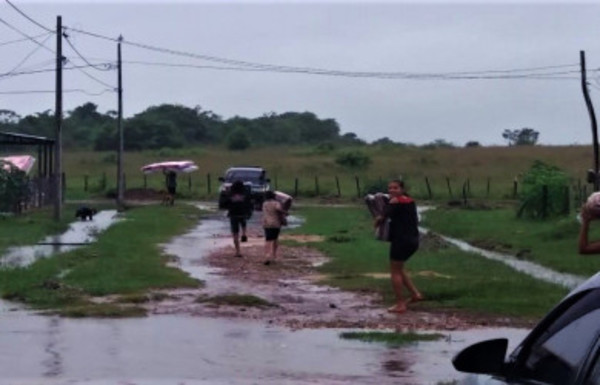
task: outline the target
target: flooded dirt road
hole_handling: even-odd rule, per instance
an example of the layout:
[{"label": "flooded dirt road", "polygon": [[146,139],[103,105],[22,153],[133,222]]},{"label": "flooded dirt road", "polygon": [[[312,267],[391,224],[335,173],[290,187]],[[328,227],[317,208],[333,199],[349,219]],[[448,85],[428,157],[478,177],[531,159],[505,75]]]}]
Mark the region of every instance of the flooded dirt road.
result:
[{"label": "flooded dirt road", "polygon": [[[244,259],[234,258],[226,220],[221,213],[215,213],[202,220],[195,228],[165,246],[165,251],[174,257],[173,264],[206,282],[206,287],[198,289],[169,291],[167,299],[147,304],[150,314],[147,318],[117,319],[73,319],[38,315],[9,303],[3,303],[0,310],[0,384],[22,385],[39,384],[154,384],[230,384],[235,385],[274,384],[368,384],[437,385],[462,378],[451,366],[450,358],[463,347],[486,338],[509,337],[513,346],[526,334],[526,329],[484,328],[480,326],[510,324],[510,320],[463,318],[453,314],[412,311],[400,316],[386,313],[370,294],[348,293],[314,283],[315,266],[324,262],[325,257],[306,247],[282,248],[282,260],[267,268],[261,263],[263,242],[255,223],[249,228],[250,242],[243,244]],[[440,341],[415,343],[401,348],[340,339],[339,332],[358,329],[413,330],[442,333]],[[233,293],[257,295],[276,305],[272,307],[222,306],[197,301],[198,297]]]}]

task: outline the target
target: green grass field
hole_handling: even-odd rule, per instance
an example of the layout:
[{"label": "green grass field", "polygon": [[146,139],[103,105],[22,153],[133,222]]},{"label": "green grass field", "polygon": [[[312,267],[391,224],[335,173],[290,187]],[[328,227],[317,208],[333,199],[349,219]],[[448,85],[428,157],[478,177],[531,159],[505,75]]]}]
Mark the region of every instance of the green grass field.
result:
[{"label": "green grass field", "polygon": [[[516,272],[503,264],[461,251],[453,247],[442,247],[424,242],[421,248],[406,265],[416,285],[429,300],[415,305],[424,309],[460,309],[483,314],[504,315],[536,319],[546,313],[568,291],[558,286],[538,281],[526,275]],[[291,232],[322,235],[326,238],[326,242],[317,242],[309,244],[331,257],[331,261],[320,268],[321,272],[328,275],[326,283],[345,289],[375,292],[381,294],[386,304],[392,304],[394,299],[389,278],[388,244],[374,239],[371,221],[366,209],[362,207],[332,208],[322,207],[306,207],[299,211],[306,219],[305,225]]]},{"label": "green grass field", "polygon": [[[425,177],[429,181],[434,201],[460,197],[464,182],[469,181],[470,192],[473,197],[498,199],[512,198],[514,180],[529,169],[535,159],[563,168],[576,184],[585,177],[585,171],[591,166],[593,158],[590,146],[534,146],[425,149],[421,148],[365,146],[333,150],[325,153],[310,147],[271,147],[250,149],[245,151],[229,151],[219,147],[208,147],[177,150],[163,150],[125,153],[126,188],[143,188],[145,183],[148,188],[164,189],[164,177],[160,174],[147,175],[146,181],[139,168],[145,164],[158,161],[178,159],[191,159],[199,165],[199,171],[181,176],[178,181],[178,191],[183,197],[203,198],[216,196],[219,178],[227,167],[235,165],[260,165],[267,169],[274,187],[285,192],[294,192],[297,177],[299,197],[337,196],[336,176],[339,181],[342,199],[354,198],[363,193],[366,187],[378,185],[383,181],[401,176],[406,180],[412,194],[420,199],[429,198]],[[67,197],[72,200],[105,194],[105,190],[99,191],[105,174],[107,190],[116,186],[116,154],[103,152],[80,152],[66,151],[64,155],[64,168],[67,178]],[[372,162],[366,169],[352,170],[336,164],[335,159],[340,152],[356,150],[363,152],[371,158]],[[84,191],[85,176],[88,175],[88,192]],[[359,180],[360,194],[357,195],[356,176]],[[210,175],[210,194],[208,188],[208,175]],[[450,194],[446,178],[450,181]]]},{"label": "green grass field", "polygon": [[[190,205],[180,205],[169,207],[155,205],[131,209],[125,213],[125,219],[117,223],[99,235],[98,240],[94,244],[48,258],[41,259],[26,268],[0,270],[0,292],[4,298],[18,300],[40,309],[57,309],[68,315],[81,316],[81,314],[116,316],[116,305],[95,305],[88,301],[88,296],[101,296],[113,294],[127,294],[144,293],[151,289],[182,287],[197,287],[201,283],[179,270],[166,265],[167,257],[163,255],[159,245],[195,224],[199,218],[199,211]],[[128,308],[123,310],[128,316],[132,309]],[[25,239],[21,239],[20,243],[26,243]]]}]

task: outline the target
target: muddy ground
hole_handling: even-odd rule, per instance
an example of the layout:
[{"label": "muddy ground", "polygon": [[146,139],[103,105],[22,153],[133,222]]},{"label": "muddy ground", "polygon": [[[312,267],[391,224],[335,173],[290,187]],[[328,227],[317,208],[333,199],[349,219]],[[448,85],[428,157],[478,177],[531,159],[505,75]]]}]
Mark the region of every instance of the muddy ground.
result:
[{"label": "muddy ground", "polygon": [[[471,314],[463,311],[427,309],[426,303],[412,305],[407,312],[400,314],[389,313],[378,295],[366,289],[361,292],[347,292],[322,284],[323,276],[316,268],[327,261],[327,257],[312,248],[300,245],[308,240],[319,241],[313,237],[283,234],[281,240],[291,239],[299,242],[299,247],[280,246],[278,261],[268,266],[264,266],[264,239],[258,223],[250,223],[247,242],[242,244],[242,258],[234,257],[234,249],[226,225],[214,229],[212,246],[196,257],[185,255],[174,255],[175,261],[188,257],[187,264],[209,271],[202,277],[206,284],[202,289],[170,290],[161,301],[152,302],[146,305],[152,314],[172,314],[183,313],[201,316],[235,318],[259,320],[269,324],[282,325],[295,329],[306,328],[353,328],[415,330],[463,330],[478,327],[528,327],[532,325],[524,321],[511,318]],[[266,300],[272,306],[263,306],[216,304],[210,301],[214,296],[233,295],[252,295]],[[416,274],[436,274],[428,271]],[[376,278],[389,279],[385,275]]]}]

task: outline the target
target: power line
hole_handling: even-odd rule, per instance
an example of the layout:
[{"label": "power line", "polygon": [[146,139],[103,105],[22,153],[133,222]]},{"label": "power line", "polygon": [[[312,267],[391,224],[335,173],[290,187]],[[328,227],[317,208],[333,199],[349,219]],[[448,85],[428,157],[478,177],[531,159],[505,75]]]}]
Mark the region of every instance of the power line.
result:
[{"label": "power line", "polygon": [[[447,80],[514,79],[538,79],[542,80],[553,79],[575,79],[575,77],[566,77],[561,75],[578,73],[578,71],[538,72],[554,69],[573,67],[578,64],[571,64],[501,70],[493,70],[462,72],[432,73],[388,72],[365,72],[323,69],[319,68],[288,66],[260,63],[225,58],[175,50],[168,48],[158,47],[146,44],[123,40],[123,44],[167,54],[226,64],[230,67],[209,67],[213,69],[220,69],[238,71],[245,71],[249,70],[271,72],[288,73],[365,78],[396,79],[409,79],[430,80],[434,79]],[[71,31],[114,42],[119,40],[110,37],[74,28],[69,28]]]},{"label": "power line", "polygon": [[[0,43],[0,47],[8,45],[25,41],[29,40],[31,39],[27,37],[25,38],[19,39],[3,42]],[[32,36],[31,38],[35,39],[46,36],[49,33],[39,34],[41,35]]]},{"label": "power line", "polygon": [[56,52],[55,51],[51,49],[40,43],[34,38],[21,31],[17,28],[13,26],[1,18],[0,19],[0,23],[1,23],[5,25],[9,28],[18,33],[26,38],[31,41],[54,54]]},{"label": "power line", "polygon": [[46,27],[33,19],[26,14],[8,0],[5,0],[8,4],[20,14],[34,24],[48,32],[54,33],[56,32]]},{"label": "power line", "polygon": [[113,69],[111,65],[111,64],[100,66],[102,65],[95,65],[89,62],[75,47],[66,34],[62,34],[64,35],[66,41],[71,48],[77,55],[82,60],[91,67],[98,70],[103,71],[108,71]]},{"label": "power line", "polygon": [[[10,71],[9,70],[9,74],[15,71],[21,67],[29,58],[39,50],[40,46],[38,45],[27,55]],[[43,45],[51,36],[52,35],[48,35],[45,40],[41,43]]]},{"label": "power line", "polygon": [[[0,94],[5,95],[17,95],[38,94],[53,94],[57,91],[53,90],[16,90],[14,91],[0,91]],[[100,96],[108,92],[114,92],[114,89],[105,89],[99,92],[92,92],[82,89],[66,89],[62,91],[65,93],[83,93],[90,96]]]},{"label": "power line", "polygon": [[[54,68],[47,68],[49,69],[30,70],[26,71],[22,71],[11,73],[0,73],[0,81],[4,78],[9,78],[22,75],[27,75],[34,74],[51,72],[55,72],[57,70]],[[63,70],[73,70],[78,69],[85,68],[89,67],[86,65],[82,65],[78,66],[64,67]]]}]

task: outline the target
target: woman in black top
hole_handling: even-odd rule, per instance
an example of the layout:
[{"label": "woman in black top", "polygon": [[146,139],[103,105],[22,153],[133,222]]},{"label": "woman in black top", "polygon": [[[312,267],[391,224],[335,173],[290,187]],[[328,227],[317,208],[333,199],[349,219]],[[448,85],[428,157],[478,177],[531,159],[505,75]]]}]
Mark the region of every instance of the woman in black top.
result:
[{"label": "woman in black top", "polygon": [[241,241],[246,243],[247,239],[246,233],[247,219],[252,215],[252,203],[249,195],[243,182],[237,179],[231,186],[228,197],[225,202],[225,206],[228,210],[227,215],[230,221],[230,226],[236,252],[235,257],[242,257],[240,250],[240,244],[239,233],[241,227],[242,234]]},{"label": "woman in black top", "polygon": [[[417,251],[419,244],[418,217],[414,200],[406,194],[403,181],[398,180],[392,180],[388,185],[388,192],[390,196],[390,200],[385,211],[385,215],[377,218],[375,225],[377,226],[386,220],[390,220],[389,227],[389,233],[390,249],[389,254],[391,266],[391,280],[397,301],[395,305],[388,309],[391,312],[401,313],[406,311],[408,302],[421,301],[423,297],[414,284],[404,269],[404,263]],[[411,297],[408,301],[404,301],[403,296],[403,286],[410,292]]]}]

